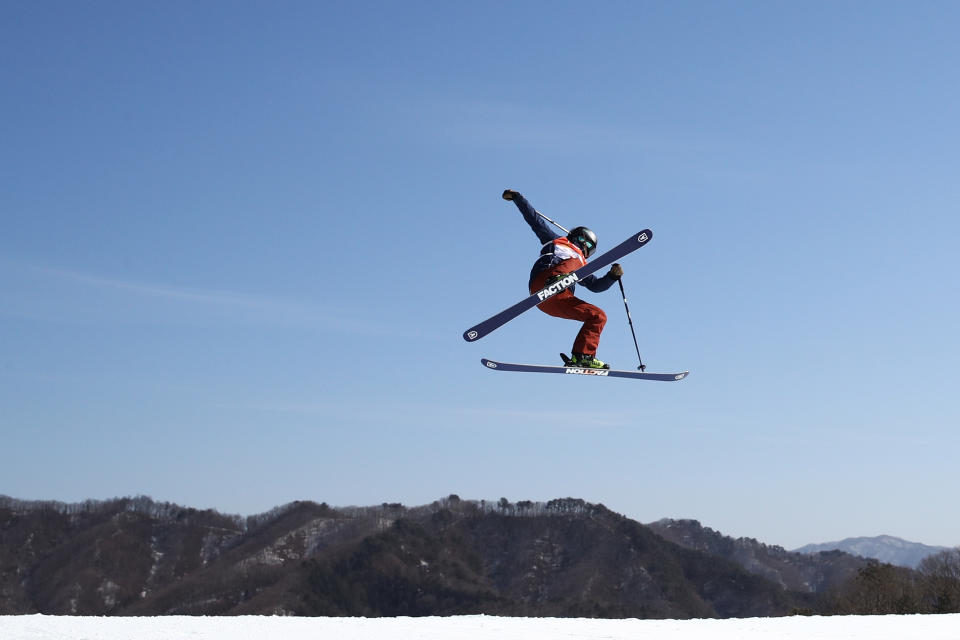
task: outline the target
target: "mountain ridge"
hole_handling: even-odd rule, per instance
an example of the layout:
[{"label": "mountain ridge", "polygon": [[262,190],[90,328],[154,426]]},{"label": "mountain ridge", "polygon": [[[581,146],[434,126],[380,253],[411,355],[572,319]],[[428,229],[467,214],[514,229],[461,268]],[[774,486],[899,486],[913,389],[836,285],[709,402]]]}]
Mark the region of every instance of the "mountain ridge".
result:
[{"label": "mountain ridge", "polygon": [[744,538],[734,540],[692,521],[663,520],[646,526],[597,504],[569,497],[544,502],[474,501],[452,496],[411,508],[400,504],[335,508],[311,501],[295,501],[255,516],[244,517],[156,502],[145,496],[70,504],[50,501],[20,501],[0,495],[0,614],[145,615],[457,615],[479,613],[494,615],[672,618],[765,616],[830,610],[828,594],[848,584],[875,562],[837,551],[804,556]]},{"label": "mountain ridge", "polygon": [[917,569],[924,558],[951,549],[947,547],[935,546],[910,541],[894,536],[883,534],[876,536],[849,537],[838,541],[808,544],[793,550],[797,553],[814,553],[826,551],[837,550],[866,558],[870,558],[894,565]]},{"label": "mountain ridge", "polygon": [[677,520],[666,518],[646,525],[665,538],[683,547],[700,551],[725,558],[742,566],[747,570],[775,582],[786,589],[811,593],[821,593],[829,588],[850,578],[867,565],[866,560],[841,552],[829,552],[812,556],[788,551],[779,546],[762,543],[752,538],[732,538],[704,526],[699,521],[690,519]]}]

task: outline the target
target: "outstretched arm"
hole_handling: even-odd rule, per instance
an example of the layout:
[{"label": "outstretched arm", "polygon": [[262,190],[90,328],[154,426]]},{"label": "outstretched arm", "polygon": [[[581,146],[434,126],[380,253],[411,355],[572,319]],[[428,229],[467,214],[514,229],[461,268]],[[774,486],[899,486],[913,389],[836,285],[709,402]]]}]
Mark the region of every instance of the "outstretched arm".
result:
[{"label": "outstretched arm", "polygon": [[514,202],[522,214],[525,220],[540,240],[541,244],[545,244],[552,241],[560,236],[549,225],[536,211],[533,207],[520,193],[510,190],[503,191],[503,198]]}]

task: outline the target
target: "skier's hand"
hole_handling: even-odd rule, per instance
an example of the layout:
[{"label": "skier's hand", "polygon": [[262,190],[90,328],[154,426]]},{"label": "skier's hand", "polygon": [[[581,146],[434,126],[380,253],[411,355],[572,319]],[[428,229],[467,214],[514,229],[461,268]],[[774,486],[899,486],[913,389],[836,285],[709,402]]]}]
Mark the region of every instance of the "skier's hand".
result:
[{"label": "skier's hand", "polygon": [[615,262],[611,267],[609,271],[608,275],[616,279],[620,279],[624,272],[620,264]]},{"label": "skier's hand", "polygon": [[520,195],[518,192],[509,189],[505,189],[502,194],[502,198],[505,200],[512,201],[514,197]]}]

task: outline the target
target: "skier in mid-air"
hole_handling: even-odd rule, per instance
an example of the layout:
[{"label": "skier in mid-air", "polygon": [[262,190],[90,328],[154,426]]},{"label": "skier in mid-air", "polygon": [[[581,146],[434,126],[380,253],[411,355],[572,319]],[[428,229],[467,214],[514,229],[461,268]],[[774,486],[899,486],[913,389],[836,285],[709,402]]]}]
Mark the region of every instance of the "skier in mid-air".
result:
[{"label": "skier in mid-air", "polygon": [[[574,227],[565,237],[556,233],[520,193],[507,188],[501,196],[506,200],[514,202],[542,244],[540,255],[532,267],[529,282],[529,289],[532,294],[585,265],[597,246],[597,235],[592,231],[583,226]],[[564,357],[565,366],[598,369],[610,369],[609,365],[595,358],[600,337],[607,319],[603,310],[574,296],[574,285],[536,305],[540,310],[551,316],[579,321],[583,324],[573,344],[571,358]],[[623,276],[623,268],[615,262],[603,277],[588,275],[578,282],[597,294],[608,289]]]}]

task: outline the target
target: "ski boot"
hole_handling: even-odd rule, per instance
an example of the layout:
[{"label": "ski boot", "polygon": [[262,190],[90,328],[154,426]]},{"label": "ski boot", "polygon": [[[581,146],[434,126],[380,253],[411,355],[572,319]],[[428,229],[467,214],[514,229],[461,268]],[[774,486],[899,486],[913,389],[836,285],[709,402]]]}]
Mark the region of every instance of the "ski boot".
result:
[{"label": "ski boot", "polygon": [[564,362],[564,366],[569,367],[597,369],[610,369],[610,365],[603,362],[598,359],[593,355],[580,354],[574,353],[571,358],[562,353],[560,355]]}]

